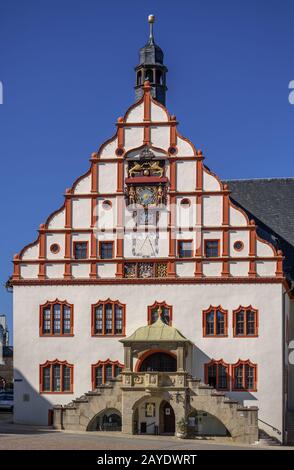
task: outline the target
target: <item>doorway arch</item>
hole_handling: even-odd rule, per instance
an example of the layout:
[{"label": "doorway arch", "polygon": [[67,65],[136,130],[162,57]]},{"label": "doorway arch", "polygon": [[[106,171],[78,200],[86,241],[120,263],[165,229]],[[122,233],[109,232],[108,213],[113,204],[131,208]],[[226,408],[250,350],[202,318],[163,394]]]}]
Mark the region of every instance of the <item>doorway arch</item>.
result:
[{"label": "doorway arch", "polygon": [[93,417],[87,427],[87,431],[121,431],[122,427],[122,419],[120,411],[114,408],[108,408],[110,409],[105,409],[100,412]]},{"label": "doorway arch", "polygon": [[174,435],[175,431],[175,414],[173,408],[168,401],[164,400],[163,400],[160,405],[159,410],[159,434],[165,434]]},{"label": "doorway arch", "polygon": [[160,350],[154,350],[148,351],[143,354],[138,361],[136,365],[136,372],[177,372],[177,360],[176,355],[168,351],[158,349]]},{"label": "doorway arch", "polygon": [[229,431],[220,419],[206,411],[193,409],[187,416],[187,431],[189,436],[230,436]]}]

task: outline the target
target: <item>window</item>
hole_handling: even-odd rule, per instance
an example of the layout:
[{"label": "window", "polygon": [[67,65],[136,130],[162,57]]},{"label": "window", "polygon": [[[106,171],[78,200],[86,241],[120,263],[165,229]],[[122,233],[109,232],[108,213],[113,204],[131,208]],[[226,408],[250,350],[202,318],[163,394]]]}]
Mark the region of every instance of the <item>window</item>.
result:
[{"label": "window", "polygon": [[257,365],[253,364],[248,360],[244,361],[239,360],[236,364],[232,365],[233,388],[232,389],[236,391],[257,391]]},{"label": "window", "polygon": [[60,250],[60,245],[56,243],[54,243],[50,245],[50,250],[53,254],[57,254]]},{"label": "window", "polygon": [[210,306],[207,310],[203,311],[203,336],[207,337],[210,336],[216,337],[214,336],[227,337],[227,319],[228,311],[224,310],[219,306],[215,307]]},{"label": "window", "polygon": [[64,301],[59,301],[57,300],[53,302],[48,302],[40,307],[40,336],[73,336],[73,305],[69,304]]},{"label": "window", "polygon": [[112,301],[109,299],[105,301],[100,301],[96,304],[92,306],[92,336],[99,335],[108,335],[112,336],[117,335],[125,336],[125,305],[120,303],[117,301]]},{"label": "window", "polygon": [[193,255],[192,241],[190,240],[179,240],[178,243],[178,254],[180,258],[183,258],[192,257]]},{"label": "window", "polygon": [[147,69],[145,73],[145,80],[147,80],[151,83],[153,83],[154,79],[153,81],[153,70],[151,69]]},{"label": "window", "polygon": [[102,208],[107,211],[108,209],[109,211],[112,207],[112,202],[109,200],[104,200],[102,203]]},{"label": "window", "polygon": [[229,365],[223,362],[223,360],[216,361],[212,359],[211,363],[205,364],[205,383],[213,387],[218,390],[229,390]]},{"label": "window", "polygon": [[142,83],[142,73],[140,70],[137,74],[137,85],[141,85]]},{"label": "window", "polygon": [[125,366],[118,361],[113,361],[109,360],[103,361],[98,361],[96,364],[92,365],[92,389],[94,390],[98,387],[106,383],[120,375],[124,367]]},{"label": "window", "polygon": [[100,245],[100,258],[103,259],[112,259],[113,257],[113,242],[111,241],[103,241],[105,242],[100,242],[99,247]]},{"label": "window", "polygon": [[57,360],[53,361],[48,361],[44,364],[40,366],[40,393],[73,393],[73,365],[68,364],[66,361],[61,362]]},{"label": "window", "polygon": [[168,325],[172,325],[172,306],[168,305],[164,302],[155,302],[152,306],[148,306],[148,325],[152,324],[157,320],[159,315],[160,315],[162,321]]},{"label": "window", "polygon": [[238,240],[236,241],[235,241],[233,246],[235,251],[242,251],[244,247],[244,245],[243,241]]},{"label": "window", "polygon": [[205,256],[208,258],[219,257],[219,240],[204,240]]},{"label": "window", "polygon": [[182,207],[187,208],[189,208],[191,205],[191,200],[187,198],[183,198],[180,203]]},{"label": "window", "polygon": [[73,247],[74,245],[74,258],[77,259],[87,259],[88,257],[88,242],[74,242]]},{"label": "window", "polygon": [[240,306],[237,310],[233,311],[233,333],[234,337],[254,337],[258,336],[258,311],[250,306],[248,307],[242,307]]}]

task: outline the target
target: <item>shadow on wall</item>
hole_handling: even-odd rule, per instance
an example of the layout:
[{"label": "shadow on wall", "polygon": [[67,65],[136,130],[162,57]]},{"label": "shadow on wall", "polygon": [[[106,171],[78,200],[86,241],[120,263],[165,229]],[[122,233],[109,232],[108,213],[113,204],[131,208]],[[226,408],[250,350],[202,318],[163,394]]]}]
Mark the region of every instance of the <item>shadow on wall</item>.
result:
[{"label": "shadow on wall", "polygon": [[[197,359],[195,361],[196,367],[192,371],[192,375],[197,378],[201,379],[201,381],[205,382],[204,372],[205,368],[205,364],[209,363],[213,359],[218,360],[220,357],[214,357],[216,358],[211,357],[206,354],[200,349],[195,345],[193,345],[193,357]],[[248,400],[257,401],[257,399],[252,393],[243,391],[237,392],[236,391],[224,390],[225,395],[234,400],[238,401],[243,404],[244,401]],[[256,406],[253,402],[251,406]],[[231,382],[231,377],[230,380]]]},{"label": "shadow on wall", "polygon": [[[48,424],[52,426],[52,418],[53,420],[52,410],[53,406],[46,396],[39,393],[39,390],[34,389],[21,372],[16,369],[14,371],[14,413],[13,422],[21,424],[29,424],[47,426]],[[72,395],[68,395],[68,401],[70,403]]]}]

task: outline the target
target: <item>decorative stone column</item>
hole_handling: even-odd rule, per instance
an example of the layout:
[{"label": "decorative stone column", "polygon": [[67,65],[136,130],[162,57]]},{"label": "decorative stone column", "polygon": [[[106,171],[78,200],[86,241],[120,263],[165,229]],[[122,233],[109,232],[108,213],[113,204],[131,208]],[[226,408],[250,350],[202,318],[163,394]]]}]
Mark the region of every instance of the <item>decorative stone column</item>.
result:
[{"label": "decorative stone column", "polygon": [[125,371],[133,371],[133,362],[132,351],[132,347],[130,346],[125,346],[124,349],[124,357]]},{"label": "decorative stone column", "polygon": [[185,349],[184,351],[184,346],[180,345],[178,345],[177,350],[177,371],[180,372],[184,372],[185,368],[184,359],[184,355]]}]

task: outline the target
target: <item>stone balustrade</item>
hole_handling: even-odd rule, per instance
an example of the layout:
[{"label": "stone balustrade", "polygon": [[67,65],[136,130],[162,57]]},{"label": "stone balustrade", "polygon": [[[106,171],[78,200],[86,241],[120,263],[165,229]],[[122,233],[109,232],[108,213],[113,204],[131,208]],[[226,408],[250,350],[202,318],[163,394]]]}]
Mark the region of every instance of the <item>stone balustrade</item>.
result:
[{"label": "stone balustrade", "polygon": [[164,387],[171,388],[169,387],[181,388],[186,387],[187,383],[187,374],[183,372],[122,372],[123,380],[123,387],[151,388],[160,388]]}]

